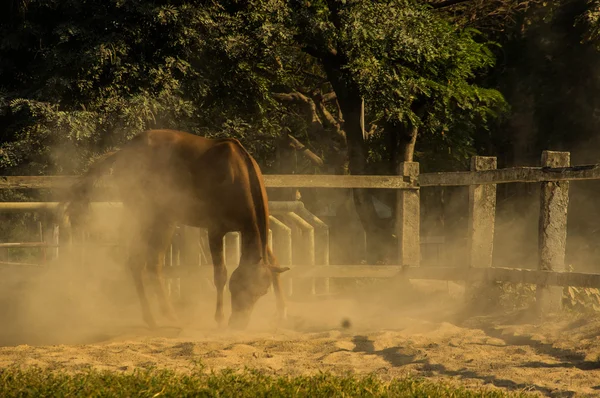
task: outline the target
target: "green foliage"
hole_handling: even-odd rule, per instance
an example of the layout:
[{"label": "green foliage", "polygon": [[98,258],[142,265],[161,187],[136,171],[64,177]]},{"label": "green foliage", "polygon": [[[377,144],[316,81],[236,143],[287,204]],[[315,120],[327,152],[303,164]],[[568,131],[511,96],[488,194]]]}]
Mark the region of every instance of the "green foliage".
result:
[{"label": "green foliage", "polygon": [[[330,128],[316,135],[299,104],[274,102],[272,92],[327,92],[332,90],[321,61],[313,52],[342,54],[341,77],[357,87],[366,100],[367,124],[399,126],[413,124],[420,127],[417,157],[423,164],[423,170],[458,168],[479,148],[477,141],[490,135],[486,128],[508,109],[501,94],[488,87],[501,87],[497,76],[482,81],[500,53],[487,37],[518,42],[519,35],[499,35],[487,21],[489,5],[469,8],[460,4],[449,14],[432,10],[419,2],[405,0],[367,1],[299,1],[265,0],[185,3],[173,0],[156,1],[45,0],[33,2],[16,2],[12,19],[0,19],[0,165],[6,173],[70,173],[80,171],[92,155],[117,146],[146,128],[177,128],[208,136],[234,136],[241,139],[266,167],[271,165],[277,135],[288,130],[326,159],[332,150],[331,141],[320,135],[332,133]],[[598,35],[598,0],[578,0],[536,9],[538,1],[506,0],[493,16],[540,25],[560,14],[563,4],[580,3],[570,23],[577,23],[577,39],[594,40]],[[369,139],[370,160],[381,169],[389,162],[389,130],[378,128]],[[466,21],[485,30],[483,34],[469,27]],[[335,102],[325,105],[337,117]],[[532,76],[524,80],[534,85],[539,82]],[[559,64],[551,68],[563,70]]]},{"label": "green foliage", "polygon": [[360,377],[348,376],[335,376],[328,373],[323,373],[313,376],[272,376],[258,371],[248,370],[241,372],[230,370],[208,374],[196,369],[189,375],[166,370],[157,370],[153,369],[123,373],[100,372],[91,370],[72,374],[32,368],[25,370],[11,368],[0,370],[0,392],[3,397],[14,397],[26,395],[45,396],[103,397],[110,396],[153,397],[163,396],[168,397],[194,396],[209,397],[342,397],[347,396],[402,397],[525,397],[529,394],[511,394],[495,390],[469,390],[445,384],[412,379],[394,379],[390,382],[384,382],[373,376]]},{"label": "green foliage", "polygon": [[539,161],[540,152],[549,148],[558,148],[575,152],[581,149],[580,145],[588,146],[595,136],[598,129],[598,93],[599,81],[596,72],[600,60],[598,28],[598,15],[600,4],[597,0],[566,0],[556,1],[534,0],[498,0],[506,5],[497,13],[491,13],[490,7],[496,2],[485,2],[469,11],[464,8],[452,10],[465,25],[478,27],[487,36],[501,43],[503,47],[495,51],[498,61],[497,65],[485,79],[485,84],[501,91],[511,106],[512,111],[503,121],[492,128],[491,134],[479,136],[480,141],[489,153],[498,154],[500,164],[521,165]]},{"label": "green foliage", "polygon": [[[367,119],[380,126],[412,126],[419,127],[419,145],[426,145],[419,160],[430,160],[427,156],[445,154],[444,160],[457,159],[462,162],[473,153],[473,136],[477,129],[485,129],[489,120],[497,117],[508,109],[499,91],[485,88],[474,83],[474,79],[494,64],[495,59],[490,49],[493,44],[483,40],[476,30],[457,28],[424,5],[404,0],[385,1],[311,2],[304,6],[295,1],[293,20],[302,44],[319,53],[343,55],[341,69],[350,86],[355,85],[365,99],[368,111]],[[385,153],[391,150],[388,137],[391,129],[380,129],[370,139],[372,160],[376,162],[386,158]]]},{"label": "green foliage", "polygon": [[[181,43],[181,37],[193,42],[197,37],[184,35],[194,16],[184,6],[177,10],[161,5],[149,5],[143,2],[122,2],[74,1],[60,2],[42,1],[29,4],[25,18],[2,26],[4,40],[0,49],[4,54],[0,67],[0,81],[4,94],[1,101],[5,131],[3,154],[0,165],[7,168],[33,160],[42,164],[29,164],[30,169],[43,171],[44,164],[52,160],[51,148],[57,145],[71,147],[81,157],[63,167],[76,166],[96,146],[117,145],[157,120],[170,121],[188,117],[192,112],[191,102],[181,99],[182,88],[177,77],[193,73],[186,58],[189,43]],[[139,22],[130,25],[131,19]]]},{"label": "green foliage", "polygon": [[278,133],[278,126],[264,114],[272,101],[269,96],[270,77],[263,73],[268,67],[270,34],[267,22],[261,25],[261,36],[242,17],[228,14],[220,5],[203,6],[172,2],[73,0],[64,2],[44,1],[30,3],[22,19],[0,25],[3,39],[0,43],[0,125],[2,132],[0,166],[8,171],[20,165],[19,172],[72,172],[78,170],[92,153],[119,145],[146,128],[175,128],[211,135],[217,134],[236,135],[242,139],[249,128],[255,132],[261,130],[268,134]]},{"label": "green foliage", "polygon": [[[596,288],[589,288],[573,287],[569,286],[564,288],[563,291],[562,302],[564,307],[573,311],[581,313],[600,312],[600,289]],[[574,267],[569,264],[568,269],[569,271],[573,271]]]},{"label": "green foliage", "polygon": [[[536,293],[536,286],[529,284],[501,282],[496,282],[494,288],[496,295],[493,299],[498,307],[508,310],[515,310],[527,308],[531,308],[535,305]],[[572,287],[563,287],[562,303],[564,308],[579,313],[600,312],[600,289],[594,288],[590,288]]]},{"label": "green foliage", "polygon": [[94,153],[121,145],[127,139],[145,129],[155,127],[178,128],[209,136],[237,136],[262,160],[273,153],[273,138],[286,128],[308,140],[319,139],[308,135],[305,118],[294,105],[275,103],[270,93],[278,88],[287,91],[305,88],[328,90],[321,64],[301,50],[304,43],[320,41],[342,46],[349,56],[348,67],[367,99],[371,120],[389,119],[419,122],[410,109],[413,96],[425,96],[432,104],[426,121],[427,131],[447,132],[453,115],[461,113],[469,117],[456,117],[457,139],[444,134],[435,135],[447,146],[466,148],[471,144],[465,124],[485,122],[493,103],[501,103],[501,98],[496,92],[482,89],[467,83],[477,68],[487,67],[492,61],[485,44],[477,44],[469,31],[455,32],[452,26],[426,9],[407,2],[355,2],[341,14],[339,29],[332,29],[325,3],[315,2],[306,9],[280,0],[253,1],[242,5],[237,2],[224,2],[195,5],[173,1],[163,2],[78,0],[55,2],[47,0],[31,3],[11,21],[0,24],[0,125],[2,132],[0,167],[18,173],[77,172]]},{"label": "green foliage", "polygon": [[496,282],[495,287],[498,294],[496,302],[499,307],[509,311],[527,308],[532,308],[535,304],[536,285],[518,283],[500,282]]},{"label": "green foliage", "polygon": [[600,312],[600,290],[596,288],[586,288],[568,287],[564,289],[563,298],[563,305],[567,308],[579,312]]},{"label": "green foliage", "polygon": [[[495,107],[504,105],[500,92],[481,88],[471,83],[477,72],[493,65],[495,59],[488,47],[490,43],[478,43],[474,37],[478,32],[472,29],[459,30],[424,7],[398,0],[382,2],[357,2],[356,6],[346,12],[348,20],[342,34],[348,46],[347,51],[351,59],[349,67],[360,84],[366,99],[383,119],[397,123],[406,122],[422,127],[426,127],[426,131],[446,132],[454,116],[465,117],[485,122],[488,115],[495,115]],[[426,120],[422,120],[411,108],[415,101],[427,102]]]},{"label": "green foliage", "polygon": [[595,42],[598,48],[600,49],[600,1],[596,0],[588,0],[588,6],[582,15],[578,18],[577,22],[584,24],[585,28],[583,40]]}]

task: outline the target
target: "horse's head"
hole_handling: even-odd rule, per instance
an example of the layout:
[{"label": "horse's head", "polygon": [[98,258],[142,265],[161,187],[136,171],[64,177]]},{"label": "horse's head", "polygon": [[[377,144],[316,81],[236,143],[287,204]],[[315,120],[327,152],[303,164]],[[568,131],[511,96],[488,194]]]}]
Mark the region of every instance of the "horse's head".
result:
[{"label": "horse's head", "polygon": [[249,322],[252,311],[258,299],[267,293],[272,282],[274,276],[290,269],[286,267],[282,268],[277,266],[267,265],[262,260],[259,264],[249,265],[245,265],[241,264],[232,274],[230,278],[229,287],[231,294],[232,313],[229,322],[229,326],[236,329],[245,329]]}]

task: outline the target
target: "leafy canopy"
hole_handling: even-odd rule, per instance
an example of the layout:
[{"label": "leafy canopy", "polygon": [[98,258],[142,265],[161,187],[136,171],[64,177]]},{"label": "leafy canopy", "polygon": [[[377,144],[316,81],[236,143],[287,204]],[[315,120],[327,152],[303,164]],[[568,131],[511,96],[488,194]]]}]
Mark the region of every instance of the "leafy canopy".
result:
[{"label": "leafy canopy", "polygon": [[[490,120],[508,109],[499,91],[477,85],[477,79],[495,64],[495,58],[490,48],[494,44],[484,40],[477,30],[470,28],[459,28],[432,11],[429,6],[409,0],[379,0],[375,1],[315,1],[303,6],[296,2],[294,23],[304,46],[311,47],[318,53],[333,53],[344,58],[344,68],[347,78],[359,87],[373,122],[395,126],[412,125],[419,127],[421,143],[428,142],[449,149],[454,147],[462,160],[472,153],[459,151],[472,148],[472,137],[478,129],[483,129]],[[385,133],[373,136],[373,145],[380,145],[379,141],[388,139]]]},{"label": "leafy canopy", "polygon": [[[272,66],[267,65],[270,35],[268,25],[259,20],[251,21],[231,13],[218,4],[194,5],[178,2],[75,0],[60,2],[44,0],[30,3],[22,18],[0,25],[0,122],[2,138],[0,168],[9,169],[19,166],[19,172],[45,172],[50,165],[56,165],[56,172],[71,172],[81,167],[92,154],[120,144],[132,136],[149,127],[177,128],[208,135],[219,134],[243,136],[260,130],[267,134],[277,134],[278,127],[272,126],[274,115],[265,116],[273,102],[269,95],[270,77],[261,73]],[[251,27],[260,24],[262,35]]]},{"label": "leafy canopy", "polygon": [[[470,147],[472,134],[504,104],[498,92],[474,85],[474,76],[494,62],[487,43],[478,42],[474,30],[459,30],[424,6],[411,1],[337,1],[340,13],[334,16],[327,1],[306,2],[275,0],[201,2],[122,0],[42,0],[29,3],[25,11],[11,20],[0,22],[0,165],[6,172],[33,173],[68,173],[78,171],[93,154],[122,144],[125,140],[149,127],[177,128],[205,135],[226,135],[240,137],[260,159],[267,159],[274,149],[274,138],[287,128],[307,142],[313,142],[306,119],[296,105],[275,102],[272,92],[316,89],[331,90],[320,61],[305,51],[308,45],[337,49],[345,55],[344,76],[358,86],[367,103],[367,119],[375,124],[387,121],[418,124],[431,138],[422,138],[446,147]],[[416,101],[426,103],[426,112],[418,115],[413,108]],[[385,135],[373,134],[371,145],[376,149]],[[329,111],[337,117],[337,111],[328,103]]]}]

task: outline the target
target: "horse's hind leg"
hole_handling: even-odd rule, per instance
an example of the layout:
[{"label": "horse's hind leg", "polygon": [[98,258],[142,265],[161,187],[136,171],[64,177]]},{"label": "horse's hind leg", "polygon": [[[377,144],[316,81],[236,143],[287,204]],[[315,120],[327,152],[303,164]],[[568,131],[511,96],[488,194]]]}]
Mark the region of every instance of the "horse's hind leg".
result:
[{"label": "horse's hind leg", "polygon": [[130,237],[129,250],[127,263],[131,273],[140,303],[143,318],[150,328],[156,328],[156,323],[151,311],[147,295],[143,281],[143,271],[146,264],[147,243],[144,239],[144,236],[135,234]]},{"label": "horse's hind leg", "polygon": [[171,243],[171,240],[175,230],[175,224],[166,222],[154,222],[148,232],[149,239],[148,240],[149,244],[147,256],[147,268],[150,280],[156,292],[159,306],[162,313],[166,318],[174,322],[180,322],[174,310],[171,302],[167,295],[163,274],[165,255]]}]

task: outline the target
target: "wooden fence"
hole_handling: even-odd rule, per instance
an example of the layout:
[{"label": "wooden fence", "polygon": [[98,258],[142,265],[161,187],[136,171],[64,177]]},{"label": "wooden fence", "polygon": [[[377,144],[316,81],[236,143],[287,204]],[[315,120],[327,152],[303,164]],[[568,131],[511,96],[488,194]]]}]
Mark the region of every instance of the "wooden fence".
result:
[{"label": "wooden fence", "polygon": [[[499,281],[529,283],[538,285],[538,302],[546,308],[559,307],[563,286],[600,287],[600,274],[566,272],[564,263],[566,244],[567,209],[569,197],[569,181],[600,179],[600,165],[570,166],[570,154],[566,152],[543,151],[540,167],[521,167],[497,169],[496,158],[476,156],[471,160],[471,171],[419,174],[419,163],[409,162],[400,165],[398,176],[275,175],[265,175],[266,186],[270,188],[354,188],[397,189],[396,214],[396,231],[398,239],[398,251],[397,266],[330,265],[317,263],[294,266],[288,275],[294,278],[338,278],[342,277],[361,278],[400,277],[404,278],[467,281],[466,283]],[[464,267],[420,267],[420,188],[429,186],[469,186],[468,260]],[[539,232],[539,264],[537,270],[492,267],[492,258],[496,205],[496,184],[511,183],[516,182],[541,184]],[[0,189],[59,189],[68,187],[77,178],[68,176],[42,177],[0,177]],[[42,207],[51,208],[54,204],[0,203],[0,210],[24,210]],[[206,267],[179,267],[173,271],[179,276],[210,272]]]}]

